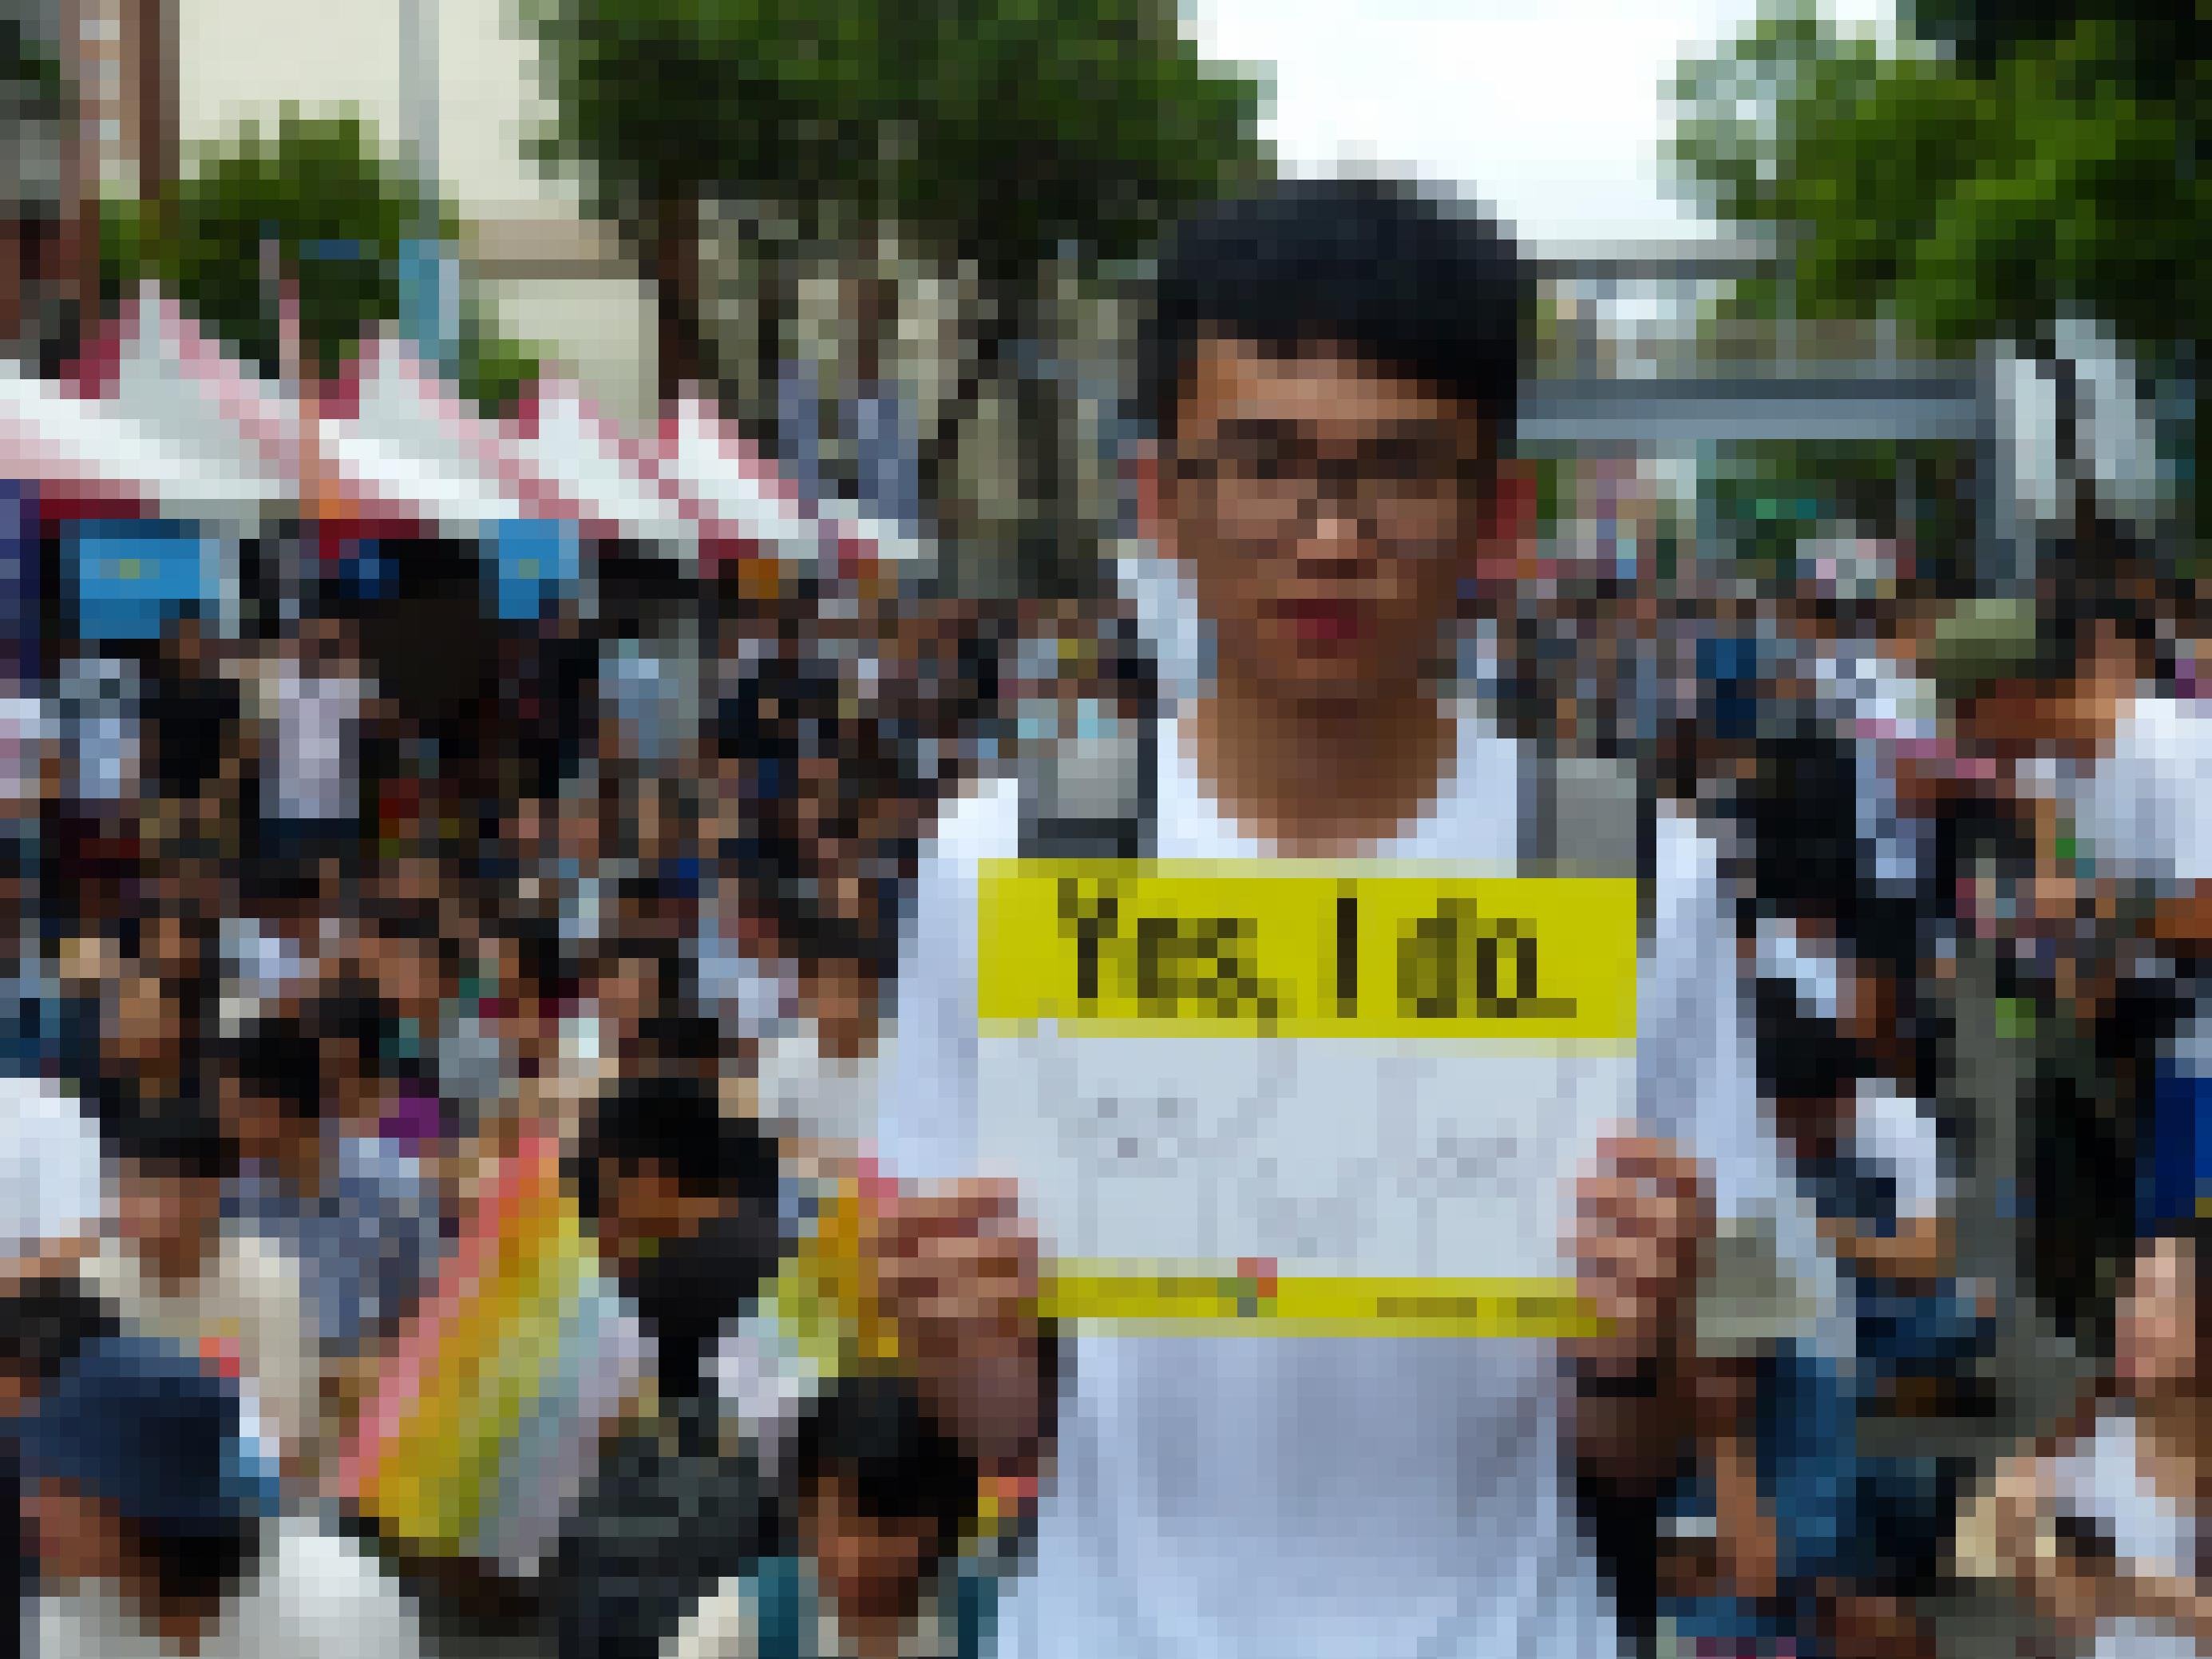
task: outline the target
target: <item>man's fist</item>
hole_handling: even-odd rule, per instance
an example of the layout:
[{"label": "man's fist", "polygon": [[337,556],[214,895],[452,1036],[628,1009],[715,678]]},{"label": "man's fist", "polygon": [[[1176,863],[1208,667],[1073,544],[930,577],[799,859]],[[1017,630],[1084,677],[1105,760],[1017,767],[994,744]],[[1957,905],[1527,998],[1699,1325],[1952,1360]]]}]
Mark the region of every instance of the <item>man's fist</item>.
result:
[{"label": "man's fist", "polygon": [[1611,1327],[1610,1334],[1576,1344],[1577,1357],[1606,1369],[1627,1369],[1656,1357],[1695,1283],[1702,1249],[1713,1235],[1713,1207],[1700,1167],[1666,1140],[1623,1136],[1600,1141],[1595,1163],[1577,1185],[1575,1223],[1569,1243],[1581,1293]]},{"label": "man's fist", "polygon": [[984,1462],[1004,1471],[1034,1462],[1042,1422],[1041,1346],[1038,1335],[1039,1249],[1036,1235],[1020,1216],[1009,1183],[977,1181],[884,1197],[877,1208],[877,1294],[896,1335],[899,1354],[939,1410]]}]

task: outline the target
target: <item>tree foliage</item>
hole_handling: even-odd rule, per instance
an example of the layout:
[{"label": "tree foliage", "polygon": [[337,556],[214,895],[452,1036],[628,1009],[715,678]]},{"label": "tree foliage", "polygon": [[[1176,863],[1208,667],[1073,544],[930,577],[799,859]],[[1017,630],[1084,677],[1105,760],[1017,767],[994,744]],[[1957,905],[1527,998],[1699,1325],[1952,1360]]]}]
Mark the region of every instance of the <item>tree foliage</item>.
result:
[{"label": "tree foliage", "polygon": [[2065,316],[2098,319],[2146,353],[2162,355],[2195,326],[2194,289],[2207,257],[2208,184],[2193,164],[2204,65],[2185,66],[2186,96],[2161,100],[2128,88],[2136,48],[2122,26],[2100,19],[2020,46],[1984,77],[1930,48],[1839,33],[1809,9],[1768,16],[1718,55],[1685,65],[1672,90],[1685,109],[1673,143],[1674,158],[1691,191],[1720,218],[1783,228],[1793,235],[1793,298],[1802,315],[1863,317],[1888,312],[1935,339],[1966,343],[1994,336],[2038,343]]},{"label": "tree foliage", "polygon": [[574,171],[585,180],[588,210],[635,230],[670,191],[714,195],[773,210],[806,227],[842,213],[932,238],[983,264],[1030,270],[1070,245],[1109,259],[1142,250],[1163,212],[1218,187],[1224,173],[1257,161],[1258,86],[1203,62],[1159,0],[954,0],[924,7],[889,0],[523,0],[523,16],[541,43],[541,81],[556,113],[526,146],[541,165]]},{"label": "tree foliage", "polygon": [[[368,328],[398,317],[401,244],[421,232],[422,187],[410,173],[381,155],[371,130],[354,117],[304,118],[287,110],[271,135],[252,123],[203,149],[197,167],[179,183],[158,232],[137,201],[110,200],[101,203],[101,269],[104,295],[111,304],[149,275],[155,277],[198,322],[258,372],[271,376],[280,370],[280,325],[264,261],[264,247],[275,244],[282,269],[296,280],[303,356],[314,373],[334,374]],[[528,349],[498,339],[480,305],[465,306],[461,373],[464,390],[496,407],[535,371]],[[441,205],[434,217],[440,236],[451,240],[459,231],[457,216]]]},{"label": "tree foliage", "polygon": [[1069,249],[1091,260],[1127,260],[1148,252],[1165,216],[1218,193],[1265,164],[1256,132],[1264,91],[1246,76],[1205,61],[1182,32],[1176,11],[1152,0],[951,0],[925,12],[930,27],[909,83],[896,87],[894,119],[912,142],[890,149],[893,209],[902,222],[992,275],[1022,277]]},{"label": "tree foliage", "polygon": [[[1201,60],[1169,0],[520,0],[541,46],[541,76],[555,114],[528,146],[539,163],[580,175],[589,211],[614,221],[644,256],[660,301],[664,391],[672,360],[689,365],[700,352],[696,205],[703,198],[734,204],[812,246],[867,247],[878,228],[945,270],[965,268],[979,283],[982,311],[962,331],[967,348],[921,455],[925,491],[938,506],[957,435],[984,386],[1007,380],[1009,345],[1045,333],[1042,276],[1063,254],[1092,264],[1142,256],[1166,219],[1266,165],[1256,132],[1264,93],[1251,78]],[[784,348],[776,307],[793,302],[791,284],[763,279],[757,333],[770,376]],[[1013,387],[1030,404],[1017,426],[1042,460],[1053,415],[1032,376]],[[781,243],[757,247],[765,277],[776,270]]]},{"label": "tree foliage", "polygon": [[581,179],[586,210],[635,236],[647,235],[653,204],[672,195],[722,197],[772,206],[810,222],[834,205],[860,200],[874,172],[872,120],[879,106],[876,5],[849,0],[522,0],[522,20],[538,42],[540,84],[553,114],[525,143],[526,154],[547,168]]},{"label": "tree foliage", "polygon": [[2089,15],[2108,20],[2120,28],[2119,43],[2126,51],[2127,86],[2138,94],[2171,98],[2180,89],[2185,67],[2201,59],[2212,41],[2212,13],[2191,0],[1907,0],[1901,10],[1917,38],[1948,46],[1957,60],[1978,75],[1990,76],[2006,58],[2022,47],[2047,45],[2068,36]]},{"label": "tree foliage", "polygon": [[[2052,4],[2014,11],[1977,0],[1923,8],[1951,32],[1939,42],[1843,34],[1803,3],[1767,16],[1716,55],[1684,64],[1670,88],[1682,109],[1670,154],[1686,189],[1717,217],[1783,232],[1792,252],[1783,305],[1802,317],[1893,317],[1928,341],[1960,345],[2002,339],[2056,365],[2057,330],[2069,319],[2106,327],[2156,382],[2189,389],[2202,355],[2201,274],[2212,261],[2212,187],[2201,164],[2208,70],[2203,53],[2173,58],[2167,9],[2077,18]],[[2206,523],[2204,423],[2190,418],[2185,426],[2192,520]]]}]

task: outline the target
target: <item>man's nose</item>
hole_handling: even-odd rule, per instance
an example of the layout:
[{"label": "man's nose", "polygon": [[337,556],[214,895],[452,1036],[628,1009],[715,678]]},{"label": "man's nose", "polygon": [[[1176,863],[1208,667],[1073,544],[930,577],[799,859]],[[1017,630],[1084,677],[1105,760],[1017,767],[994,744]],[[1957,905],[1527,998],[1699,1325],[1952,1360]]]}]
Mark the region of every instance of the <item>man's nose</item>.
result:
[{"label": "man's nose", "polygon": [[1362,525],[1357,507],[1335,490],[1324,490],[1309,507],[1294,547],[1300,569],[1316,568],[1329,569],[1363,566],[1371,562],[1374,552],[1372,542]]}]

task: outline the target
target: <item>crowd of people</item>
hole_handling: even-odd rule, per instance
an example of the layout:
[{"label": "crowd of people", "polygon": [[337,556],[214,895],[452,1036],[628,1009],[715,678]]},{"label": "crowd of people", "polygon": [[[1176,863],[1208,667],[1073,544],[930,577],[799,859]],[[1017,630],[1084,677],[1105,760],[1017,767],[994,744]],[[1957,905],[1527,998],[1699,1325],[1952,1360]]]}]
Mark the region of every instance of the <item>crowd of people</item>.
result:
[{"label": "crowd of people", "polygon": [[[364,594],[333,567],[270,588],[237,630],[185,608],[150,641],[70,641],[5,707],[17,959],[8,1019],[0,1350],[18,1576],[40,1655],[862,1654],[1102,1651],[1103,1591],[1040,1590],[1032,1630],[999,1603],[1033,1555],[1083,1548],[1047,1514],[1055,1461],[1103,1492],[1134,1398],[1165,1401],[1196,1361],[1075,1376],[1123,1392],[1119,1418],[1073,1405],[1012,1451],[977,1429],[975,1376],[888,1314],[877,1280],[931,1212],[893,1180],[936,1163],[911,1103],[953,1098],[954,987],[931,967],[933,846],[1009,769],[1174,715],[1176,695],[1115,603],[983,605],[825,580],[679,579],[617,554],[530,625],[492,620],[469,548],[392,546],[398,579]],[[1445,584],[1446,608],[1488,641],[1463,680],[1486,730],[1623,763],[1662,805],[1658,874],[1696,862],[1723,931],[1657,958],[1663,1034],[1688,1044],[1716,988],[1731,998],[1782,1188],[1767,1230],[1807,1218],[1817,1248],[1802,1262],[1713,1189],[1686,1188],[1671,1276],[1654,1234],[1578,1240],[1583,1271],[1618,1287],[1645,1346],[1583,1364],[1576,1495],[1624,1626],[1686,1653],[1934,1654],[2006,1593],[2039,1628],[2116,1656],[2204,1651],[2198,1101],[2212,1074],[2195,1018],[2212,729],[2191,678],[2197,599],[2152,553],[2083,526],[2021,600],[1994,603],[1896,568],[1865,591],[1822,583]],[[1264,343],[1309,333],[1364,349],[1358,272],[1299,263],[1310,331],[1232,284],[1204,319]],[[1146,491],[1212,491],[1216,543],[1273,502],[1289,461],[1218,447]],[[1253,1505],[1340,1503],[1390,1533],[1370,1455],[1348,1432],[1342,1462],[1248,1474]],[[1077,1570],[1176,1606],[1177,1551],[1269,1596],[1270,1573],[1164,1525],[1139,1554]],[[1162,1510],[1328,1579],[1293,1520],[1160,1486]],[[1221,677],[1263,678],[1235,617],[1252,580],[1187,556]],[[1516,1544],[1533,1589],[1449,1652],[1578,1652],[1511,1643],[1560,1567]],[[1646,1432],[1654,1358],[1694,1349],[1698,1399],[1668,1434]],[[1224,768],[1220,816],[1295,823],[1266,781]],[[1380,208],[1322,198],[1265,234],[1316,234],[1299,213],[1381,213],[1415,260],[1454,257]],[[1382,1626],[1321,1623],[1279,1651],[1395,1652]],[[1209,362],[1204,396],[1260,395],[1290,356]],[[1425,290],[1401,273],[1374,356],[1401,366]],[[1392,781],[1377,756],[1312,844],[1363,836],[1358,805]],[[1194,830],[1160,804],[1161,851],[1213,857],[1228,830]],[[1265,754],[1259,726],[1199,726],[1197,755]],[[1440,1478],[1494,1485],[1501,1528],[1518,1524],[1509,1484],[1436,1448]],[[1419,520],[1412,460],[1361,501]],[[1679,1072],[1727,1063],[1711,1044],[1666,1049]],[[1238,1371],[1219,1407],[1247,1414],[1261,1386]],[[1790,1316],[1750,1314],[1763,1273]],[[1188,1436],[1246,1431],[1194,1408]]]}]

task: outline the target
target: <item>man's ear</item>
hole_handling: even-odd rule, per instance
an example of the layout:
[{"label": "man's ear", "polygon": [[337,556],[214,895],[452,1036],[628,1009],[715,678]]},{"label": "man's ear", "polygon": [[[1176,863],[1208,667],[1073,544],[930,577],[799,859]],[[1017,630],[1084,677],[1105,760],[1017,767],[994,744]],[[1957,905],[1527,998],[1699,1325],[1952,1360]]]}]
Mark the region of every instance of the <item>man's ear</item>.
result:
[{"label": "man's ear", "polygon": [[1170,496],[1173,486],[1170,462],[1159,441],[1148,438],[1133,443],[1122,464],[1123,480],[1133,496],[1139,534],[1160,556],[1172,560],[1180,556]]}]

